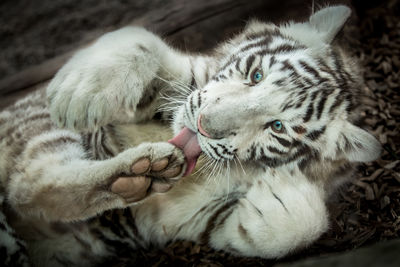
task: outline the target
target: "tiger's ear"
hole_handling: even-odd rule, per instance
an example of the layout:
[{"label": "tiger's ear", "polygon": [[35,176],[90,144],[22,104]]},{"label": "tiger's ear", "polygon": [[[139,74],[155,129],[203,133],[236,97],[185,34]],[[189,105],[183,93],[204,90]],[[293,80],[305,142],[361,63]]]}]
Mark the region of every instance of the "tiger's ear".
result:
[{"label": "tiger's ear", "polygon": [[369,162],[375,160],[380,156],[381,150],[381,145],[378,141],[373,135],[362,129],[346,121],[342,129],[341,134],[338,141],[338,146],[348,160],[352,162]]},{"label": "tiger's ear", "polygon": [[337,6],[333,6],[324,8],[318,11],[309,17],[309,21],[310,25],[316,29],[321,33],[325,42],[328,43],[332,42],[332,41],[349,17],[351,13],[351,9],[343,5],[339,5]]}]

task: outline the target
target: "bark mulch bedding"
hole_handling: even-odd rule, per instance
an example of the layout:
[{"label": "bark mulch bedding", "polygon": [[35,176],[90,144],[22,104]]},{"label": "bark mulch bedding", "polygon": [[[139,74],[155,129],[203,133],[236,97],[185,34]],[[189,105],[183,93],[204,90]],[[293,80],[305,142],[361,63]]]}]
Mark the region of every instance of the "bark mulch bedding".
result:
[{"label": "bark mulch bedding", "polygon": [[[331,217],[331,229],[313,245],[304,251],[282,261],[292,261],[311,256],[324,255],[335,252],[341,252],[399,237],[400,231],[400,139],[399,131],[400,103],[400,0],[391,0],[377,6],[367,8],[363,7],[362,0],[358,9],[355,1],[359,17],[356,25],[347,27],[344,32],[344,39],[354,51],[364,69],[365,86],[363,90],[367,96],[364,100],[365,110],[362,115],[364,127],[371,130],[383,145],[383,151],[380,159],[374,162],[360,165],[357,171],[353,182],[343,187],[336,197],[329,205]],[[150,266],[163,266],[168,265],[183,266],[271,266],[278,262],[253,258],[243,258],[237,257],[188,242],[175,242],[163,249],[142,250],[120,261],[116,266],[123,266],[131,264]]]}]

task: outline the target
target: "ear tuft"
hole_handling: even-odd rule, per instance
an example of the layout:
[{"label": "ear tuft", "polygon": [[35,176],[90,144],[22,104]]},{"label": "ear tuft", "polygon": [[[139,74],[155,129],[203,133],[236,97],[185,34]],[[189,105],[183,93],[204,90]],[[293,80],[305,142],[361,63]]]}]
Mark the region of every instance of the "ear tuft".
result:
[{"label": "ear tuft", "polygon": [[368,162],[376,160],[380,156],[381,152],[381,145],[375,137],[366,131],[347,122],[338,141],[338,145],[344,153],[345,157],[352,162]]},{"label": "ear tuft", "polygon": [[351,13],[351,9],[343,5],[333,6],[324,8],[320,10],[314,14],[310,16],[309,21],[310,25],[316,29],[322,34],[324,35],[324,39],[326,43],[330,43],[342,27],[349,17]]}]

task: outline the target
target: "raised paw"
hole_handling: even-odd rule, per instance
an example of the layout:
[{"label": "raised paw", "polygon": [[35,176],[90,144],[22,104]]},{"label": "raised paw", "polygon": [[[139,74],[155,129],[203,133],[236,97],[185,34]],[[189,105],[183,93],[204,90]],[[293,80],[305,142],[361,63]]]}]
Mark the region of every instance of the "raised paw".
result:
[{"label": "raised paw", "polygon": [[148,46],[145,42],[140,40],[156,39],[151,33],[139,28],[128,27],[106,34],[100,38],[92,45],[76,53],[56,75],[47,88],[47,96],[52,120],[60,127],[74,129],[80,131],[96,129],[112,122],[119,122],[124,123],[133,119],[136,108],[146,94],[146,88],[152,88],[151,84],[159,67],[158,62],[150,50],[142,48]]},{"label": "raised paw", "polygon": [[120,176],[111,184],[111,191],[123,197],[127,203],[132,203],[143,199],[152,193],[163,193],[169,191],[175,182],[179,180],[183,173],[184,169],[184,162],[181,156],[174,154],[159,158],[143,157],[133,163],[130,169],[131,173],[127,176]]}]

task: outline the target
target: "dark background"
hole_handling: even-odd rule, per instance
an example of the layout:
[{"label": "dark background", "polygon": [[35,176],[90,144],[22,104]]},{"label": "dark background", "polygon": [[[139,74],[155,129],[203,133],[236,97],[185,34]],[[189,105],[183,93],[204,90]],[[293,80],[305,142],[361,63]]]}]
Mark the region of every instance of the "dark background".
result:
[{"label": "dark background", "polygon": [[[310,13],[313,0],[290,0],[216,1],[175,0],[36,0],[1,0],[0,5],[0,79],[59,55],[72,50],[106,32],[123,26],[140,17],[150,21],[155,12],[163,15],[156,18],[166,25],[171,24],[171,16],[178,13],[183,9],[187,9],[186,14],[190,14],[197,6],[212,3],[213,8],[203,8],[204,17],[198,16],[197,21],[192,21],[189,30],[183,21],[180,30],[178,25],[174,30],[179,37],[174,37],[176,45],[191,51],[204,50],[214,45],[235,28],[242,26],[251,17],[256,17],[266,20],[277,21],[304,17]],[[316,5],[321,5],[326,2],[333,3],[347,3],[350,1],[321,1],[315,0]],[[161,31],[160,34],[171,35],[169,31]]]}]

